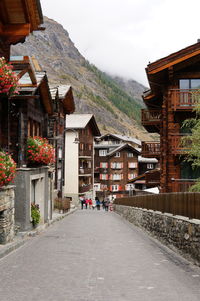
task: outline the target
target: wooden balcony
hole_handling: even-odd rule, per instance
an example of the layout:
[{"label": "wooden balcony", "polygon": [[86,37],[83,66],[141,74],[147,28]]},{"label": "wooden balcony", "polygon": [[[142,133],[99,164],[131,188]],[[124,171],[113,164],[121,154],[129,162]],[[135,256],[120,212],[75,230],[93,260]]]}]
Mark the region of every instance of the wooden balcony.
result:
[{"label": "wooden balcony", "polygon": [[161,111],[159,110],[150,110],[142,109],[141,112],[141,118],[142,124],[147,131],[151,133],[159,132],[161,120]]},{"label": "wooden balcony", "polygon": [[174,111],[192,111],[195,105],[200,102],[200,90],[198,89],[172,89],[174,90],[170,90],[171,94],[171,99],[172,107]]},{"label": "wooden balcony", "polygon": [[90,184],[86,184],[82,186],[79,186],[79,193],[84,193],[90,191],[92,189],[92,185]]},{"label": "wooden balcony", "polygon": [[79,176],[84,176],[88,175],[91,176],[92,174],[92,169],[90,168],[79,168]]},{"label": "wooden balcony", "polygon": [[[185,154],[190,150],[191,146],[191,140],[188,135],[175,134],[173,136],[172,134],[170,140],[171,152],[175,155]],[[184,138],[184,142],[183,144],[183,140]],[[188,139],[187,137],[188,136]]]},{"label": "wooden balcony", "polygon": [[143,157],[152,158],[156,158],[160,157],[160,142],[142,142],[142,150],[141,154]]}]

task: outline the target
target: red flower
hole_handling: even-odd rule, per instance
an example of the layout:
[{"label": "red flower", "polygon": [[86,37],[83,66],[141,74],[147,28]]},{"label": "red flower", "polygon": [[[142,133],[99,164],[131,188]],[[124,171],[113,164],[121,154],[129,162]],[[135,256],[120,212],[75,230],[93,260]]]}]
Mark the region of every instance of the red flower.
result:
[{"label": "red flower", "polygon": [[16,164],[9,154],[6,153],[2,151],[0,151],[0,187],[7,185],[14,179],[16,171]]},{"label": "red flower", "polygon": [[29,162],[32,163],[36,162],[39,164],[45,164],[43,165],[53,164],[55,161],[55,151],[54,147],[50,144],[48,143],[47,139],[35,136],[36,137],[29,137],[27,143],[27,157]]}]

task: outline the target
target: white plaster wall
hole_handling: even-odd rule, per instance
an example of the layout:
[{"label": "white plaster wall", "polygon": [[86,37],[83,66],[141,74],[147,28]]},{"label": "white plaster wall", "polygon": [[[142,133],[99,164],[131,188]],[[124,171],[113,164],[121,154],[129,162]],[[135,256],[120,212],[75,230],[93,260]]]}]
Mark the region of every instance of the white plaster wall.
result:
[{"label": "white plaster wall", "polygon": [[79,144],[75,144],[74,141],[78,136],[78,132],[76,133],[69,130],[70,131],[66,131],[65,136],[65,184],[63,188],[64,194],[64,196],[73,196],[77,199],[78,198],[79,182],[78,171],[79,173],[79,163],[78,156]]}]

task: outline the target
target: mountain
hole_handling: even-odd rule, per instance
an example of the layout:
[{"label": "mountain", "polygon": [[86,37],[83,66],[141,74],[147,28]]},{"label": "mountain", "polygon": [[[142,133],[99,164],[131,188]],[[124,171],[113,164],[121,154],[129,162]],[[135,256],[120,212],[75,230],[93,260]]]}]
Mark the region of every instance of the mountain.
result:
[{"label": "mountain", "polygon": [[80,53],[71,40],[67,31],[60,24],[55,21],[45,17],[44,22],[45,31],[41,31],[35,32],[28,37],[25,43],[16,45],[12,47],[12,55],[24,55],[35,56],[39,62],[43,70],[47,71],[48,78],[51,85],[68,84],[72,85],[74,93],[77,113],[90,113],[94,114],[102,134],[109,132],[129,135],[141,139],[149,139],[149,136],[141,125],[140,120],[140,111],[144,106],[140,95],[146,88],[140,84],[133,80],[126,80],[122,78],[109,75],[101,71],[93,65],[88,62]]}]

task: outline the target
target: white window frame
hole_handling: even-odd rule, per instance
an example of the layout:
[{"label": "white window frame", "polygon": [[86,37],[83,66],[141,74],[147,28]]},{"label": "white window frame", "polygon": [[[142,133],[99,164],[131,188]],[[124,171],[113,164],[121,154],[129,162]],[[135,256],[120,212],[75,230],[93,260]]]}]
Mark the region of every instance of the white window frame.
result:
[{"label": "white window frame", "polygon": [[107,156],[107,150],[105,149],[100,149],[99,151],[99,155],[100,157],[103,156]]},{"label": "white window frame", "polygon": [[152,163],[148,163],[147,165],[147,169],[153,169],[154,167],[154,165]]},{"label": "white window frame", "polygon": [[114,192],[115,191],[119,191],[119,185],[112,185],[112,191]]},{"label": "white window frame", "polygon": [[125,191],[130,191],[134,189],[135,189],[135,185],[133,184],[126,184],[125,189],[127,190]]},{"label": "white window frame", "polygon": [[115,157],[120,157],[120,152],[116,152],[115,155]]},{"label": "white window frame", "polygon": [[121,178],[121,174],[113,174],[113,178],[111,179],[115,180],[119,180],[117,181],[121,180],[122,176]]},{"label": "white window frame", "polygon": [[138,167],[138,163],[136,162],[128,162],[128,166],[130,169],[133,168],[137,168]]},{"label": "white window frame", "polygon": [[135,155],[133,153],[129,152],[127,153],[127,157],[133,157]]}]

